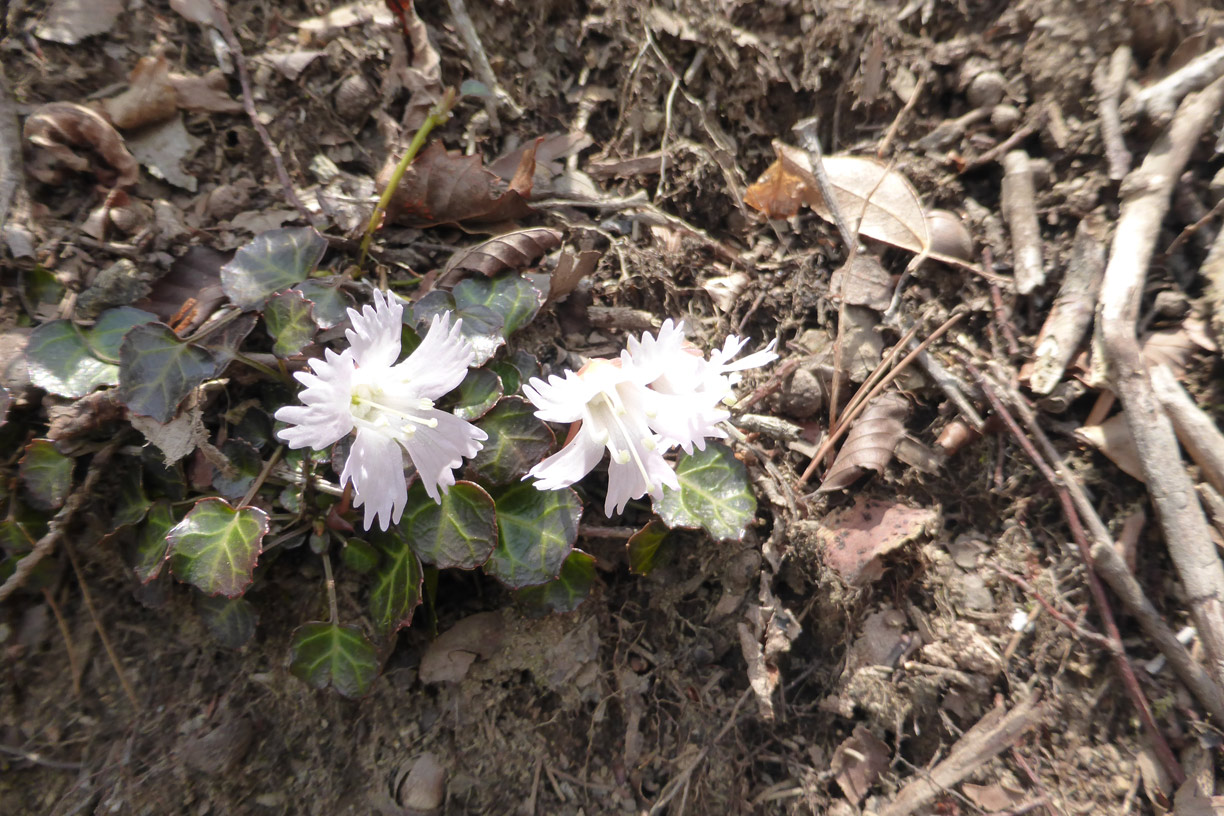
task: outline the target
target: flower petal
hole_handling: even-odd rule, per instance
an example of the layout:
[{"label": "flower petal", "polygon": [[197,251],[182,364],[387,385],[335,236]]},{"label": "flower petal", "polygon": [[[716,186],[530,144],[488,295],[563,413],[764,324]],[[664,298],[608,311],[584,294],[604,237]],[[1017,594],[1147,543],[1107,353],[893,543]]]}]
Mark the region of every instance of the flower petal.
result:
[{"label": "flower petal", "polygon": [[429,496],[440,503],[440,487],[442,492],[455,483],[453,470],[461,466],[463,459],[472,457],[483,447],[482,442],[488,438],[485,432],[463,419],[435,408],[416,412],[419,417],[436,421],[436,427],[419,426],[412,434],[401,439],[401,443],[406,450]]},{"label": "flower petal", "polygon": [[[665,448],[662,446],[644,456],[642,460],[646,473],[632,460],[623,464],[611,460],[608,471],[608,484],[604,512],[607,517],[622,513],[629,500],[640,498],[648,493],[657,500],[662,498],[662,489],[664,485],[675,489],[679,489],[679,482],[674,471],[662,455]],[[650,479],[649,485],[645,477]]]},{"label": "flower petal", "polygon": [[345,332],[350,344],[350,349],[357,363],[363,367],[389,367],[394,364],[399,355],[401,347],[402,304],[379,290],[375,290],[373,306],[365,305],[360,312],[351,308],[347,311],[353,327]]},{"label": "flower petal", "polygon": [[299,372],[295,376],[306,388],[298,395],[302,405],[283,407],[274,413],[275,418],[292,426],[279,431],[277,436],[294,449],[309,447],[320,449],[336,442],[353,429],[350,385],[355,364],[349,353],[337,354],[328,349],[326,359],[312,359],[309,364],[315,373]]},{"label": "flower petal", "polygon": [[571,423],[584,417],[584,405],[597,393],[596,389],[582,379],[572,371],[566,371],[564,378],[554,375],[549,377],[547,382],[539,378],[531,378],[529,383],[522,385],[522,393],[537,407],[536,416],[545,421],[563,423]]},{"label": "flower petal", "polygon": [[590,472],[601,460],[605,449],[603,444],[595,439],[590,433],[585,433],[580,429],[576,436],[558,452],[546,458],[534,466],[524,478],[530,477],[536,479],[534,486],[542,490],[554,490],[563,488],[573,484]]},{"label": "flower petal", "polygon": [[435,315],[428,332],[420,345],[402,362],[392,368],[393,376],[403,382],[410,384],[417,396],[432,399],[442,396],[457,387],[463,380],[475,356],[473,346],[461,333],[462,320],[456,320],[452,327],[450,323],[450,311],[439,315]]},{"label": "flower petal", "polygon": [[371,429],[363,428],[358,431],[341,475],[341,485],[351,480],[354,488],[354,507],[365,506],[363,526],[369,530],[375,517],[384,531],[400,520],[407,501],[407,486],[401,449],[394,438]]}]

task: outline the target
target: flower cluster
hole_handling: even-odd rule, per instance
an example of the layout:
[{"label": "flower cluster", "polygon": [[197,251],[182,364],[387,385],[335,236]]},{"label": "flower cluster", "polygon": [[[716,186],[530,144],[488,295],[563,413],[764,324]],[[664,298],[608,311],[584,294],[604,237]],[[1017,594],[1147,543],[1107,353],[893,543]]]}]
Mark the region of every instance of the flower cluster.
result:
[{"label": "flower cluster", "polygon": [[456,482],[452,471],[478,452],[488,435],[467,421],[435,408],[433,401],[461,384],[474,357],[474,349],[460,333],[461,320],[450,324],[450,313],[435,317],[423,341],[404,361],[396,363],[401,350],[402,305],[376,290],[373,306],[347,310],[353,327],[345,332],[351,346],[340,354],[328,349],[324,359],[310,360],[311,371],[294,375],[306,387],[300,394],[302,405],[280,408],[274,417],[291,425],[278,434],[291,448],[324,448],[357,431],[340,480],[354,485],[354,506],[365,506],[364,526],[369,529],[376,518],[382,530],[399,521],[407,502],[404,455],[412,462],[429,496],[440,503],[440,493]]},{"label": "flower cluster", "polygon": [[631,338],[618,359],[593,359],[577,372],[566,371],[564,377],[534,378],[522,390],[536,407],[538,418],[557,423],[580,423],[563,449],[539,463],[528,474],[542,490],[560,489],[578,481],[601,461],[605,448],[611,456],[605,514],[621,513],[629,500],[648,494],[661,499],[663,486],[678,488],[676,474],[663,455],[673,447],[704,449],[706,439],[726,437],[719,424],[730,417],[725,405],[734,401],[733,386],[740,380],[742,370],[760,366],[777,358],[772,341],[767,348],[732,363],[747,341],[732,336],[708,358],[684,339],[684,325],[667,320],[656,335]]}]

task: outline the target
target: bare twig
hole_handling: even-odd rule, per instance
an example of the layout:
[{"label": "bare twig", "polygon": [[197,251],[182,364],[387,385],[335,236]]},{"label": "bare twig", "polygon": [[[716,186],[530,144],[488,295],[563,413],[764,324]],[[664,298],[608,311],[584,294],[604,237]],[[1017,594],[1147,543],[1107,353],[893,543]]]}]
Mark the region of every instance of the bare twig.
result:
[{"label": "bare twig", "polygon": [[914,108],[924,89],[926,78],[925,73],[918,77],[917,81],[908,99],[894,119],[877,150],[877,157],[882,157],[888,152],[895,137],[904,119]]},{"label": "bare twig", "polygon": [[1166,132],[1159,138],[1139,168],[1128,175],[1122,187],[1125,193],[1106,271],[1097,327],[1107,374],[1124,407],[1126,419],[1136,445],[1169,552],[1186,591],[1191,613],[1210,660],[1210,668],[1217,681],[1224,681],[1224,569],[1211,541],[1208,524],[1180,457],[1173,428],[1156,399],[1137,337],[1137,319],[1140,299],[1153,250],[1176,181],[1203,132],[1224,103],[1224,79],[1218,79],[1205,89],[1185,99]]},{"label": "bare twig", "polygon": [[1217,491],[1224,493],[1224,435],[1209,416],[1202,411],[1166,366],[1160,365],[1149,369],[1156,396],[1165,412],[1172,422],[1178,438],[1193,460],[1199,465],[1203,476]]},{"label": "bare twig", "polygon": [[225,6],[218,0],[212,0],[214,11],[214,22],[232,53],[238,70],[245,112],[273,160],[277,174],[287,198],[306,222],[318,229],[319,225],[314,214],[309,211],[297,195],[295,189],[286,169],[280,150],[261,121],[254,103],[249,73],[243,51],[229,19]]},{"label": "bare twig", "polygon": [[1028,154],[1022,150],[1013,150],[1003,157],[1004,174],[1001,187],[1001,208],[1003,216],[1009,226],[1012,240],[1013,268],[1017,291],[1021,294],[1028,294],[1044,283],[1046,275],[1043,265],[1041,240],[1036,207],[1034,182]]},{"label": "bare twig", "polygon": [[905,785],[892,802],[878,811],[881,816],[906,816],[930,803],[939,795],[966,778],[978,768],[1016,743],[1025,732],[1038,725],[1046,713],[1045,706],[1038,704],[1037,694],[1033,693],[1010,710],[1000,707],[994,708],[962,736],[945,759],[937,764],[928,774]]},{"label": "bare twig", "polygon": [[1091,325],[1106,262],[1106,222],[1100,213],[1092,213],[1081,220],[1074,237],[1071,255],[1058,293],[1036,342],[1033,371],[1030,378],[1030,386],[1036,394],[1049,394],[1061,380],[1067,366],[1077,351]]},{"label": "bare twig", "polygon": [[18,561],[14,571],[0,587],[0,602],[19,589],[41,561],[52,552],[77,514],[94,497],[94,493],[111,457],[120,445],[121,440],[115,440],[97,453],[90,464],[89,470],[81,486],[68,497],[63,506],[49,524],[47,533],[36,542],[30,552]]},{"label": "bare twig", "polygon": [[[1125,688],[1139,714],[1158,757],[1171,777],[1177,781],[1185,778],[1176,758],[1156,723],[1150,707],[1126,655],[1112,610],[1099,578],[1094,570],[1088,569],[1085,576],[1102,622],[1104,632],[1111,644],[1111,652]],[[1085,566],[1091,567],[1093,563],[1090,546],[1079,516],[1067,490],[1007,409],[987,380],[972,364],[966,361],[965,366],[978,382],[997,414],[1004,422],[1018,443],[1057,494],[1070,530]]]},{"label": "bare twig", "polygon": [[649,811],[649,816],[655,816],[663,811],[674,796],[681,790],[686,788],[693,772],[705,759],[713,747],[734,727],[737,722],[739,710],[752,694],[752,689],[748,688],[740,695],[722,727],[710,742],[674,777],[667,784],[660,793],[659,797]]},{"label": "bare twig", "polygon": [[64,547],[77,579],[88,612],[114,670],[120,682],[122,688],[134,711],[141,711],[140,702],[135,693],[110,640],[93,603],[91,594],[82,572],[70,541],[65,539]]},{"label": "bare twig", "polygon": [[0,235],[2,235],[10,209],[21,187],[22,177],[22,140],[17,108],[8,89],[8,81],[2,65],[0,65]]},{"label": "bare twig", "polygon": [[1041,109],[1028,121],[1013,132],[1007,139],[978,156],[966,162],[961,172],[967,172],[992,163],[1022,143],[1043,127],[1048,115],[1045,110]]},{"label": "bare twig", "polygon": [[1123,105],[1122,113],[1127,116],[1145,113],[1151,118],[1158,121],[1164,120],[1173,115],[1176,107],[1188,93],[1204,88],[1224,75],[1224,44],[1195,58],[1173,73],[1136,94]]},{"label": "bare twig", "polygon": [[1103,64],[1098,66],[1093,77],[1094,88],[1097,95],[1101,134],[1110,170],[1110,178],[1115,181],[1123,179],[1131,167],[1132,157],[1123,138],[1119,102],[1132,62],[1132,55],[1129,46],[1121,45],[1114,52],[1107,67]]},{"label": "bare twig", "polygon": [[[477,77],[497,98],[515,118],[522,116],[523,111],[498,82],[465,4],[463,0],[447,0],[454,22],[467,50]],[[490,123],[495,131],[501,129],[494,107],[488,106]]]}]

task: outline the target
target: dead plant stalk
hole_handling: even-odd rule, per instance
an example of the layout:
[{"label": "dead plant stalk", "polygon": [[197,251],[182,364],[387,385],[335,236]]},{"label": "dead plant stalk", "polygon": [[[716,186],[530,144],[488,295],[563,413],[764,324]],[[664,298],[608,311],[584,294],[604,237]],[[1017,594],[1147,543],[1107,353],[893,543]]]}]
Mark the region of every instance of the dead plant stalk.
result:
[{"label": "dead plant stalk", "polygon": [[1181,458],[1172,424],[1156,399],[1137,337],[1137,318],[1148,267],[1175,184],[1199,139],[1224,102],[1224,79],[1216,79],[1209,87],[1184,99],[1166,132],[1157,140],[1139,168],[1131,172],[1123,183],[1124,196],[1103,284],[1097,324],[1098,339],[1109,380],[1122,402],[1169,552],[1187,594],[1190,610],[1209,657],[1211,671],[1218,682],[1224,682],[1224,569],[1209,534],[1209,527]]}]

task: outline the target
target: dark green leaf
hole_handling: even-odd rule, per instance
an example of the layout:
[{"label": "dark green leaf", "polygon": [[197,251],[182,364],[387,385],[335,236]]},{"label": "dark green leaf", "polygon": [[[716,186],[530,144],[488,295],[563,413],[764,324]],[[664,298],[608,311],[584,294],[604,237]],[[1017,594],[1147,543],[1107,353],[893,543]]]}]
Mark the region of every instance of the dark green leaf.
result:
[{"label": "dark green leaf", "polygon": [[645,575],[649,574],[657,565],[659,550],[670,531],[666,524],[658,519],[654,519],[628,539],[628,555],[630,570],[636,574]]},{"label": "dark green leaf", "polygon": [[59,303],[63,296],[65,289],[50,271],[39,265],[26,274],[25,288],[28,299],[32,304],[53,303]]},{"label": "dark green leaf", "polygon": [[229,598],[198,595],[196,604],[197,609],[206,627],[215,639],[227,648],[238,649],[248,642],[254,634],[257,622],[257,614],[252,604],[244,598]]},{"label": "dark green leaf", "polygon": [[291,287],[305,280],[317,266],[327,247],[327,240],[309,227],[275,229],[263,233],[237,251],[232,261],[221,267],[220,273],[222,288],[231,301],[246,311],[258,308],[265,298],[273,292]]},{"label": "dark green leaf", "polygon": [[127,331],[137,325],[158,321],[157,315],[129,306],[124,306],[104,311],[98,318],[94,326],[84,334],[89,347],[97,357],[111,363],[118,363],[122,340]]},{"label": "dark green leaf", "polygon": [[219,329],[210,332],[194,345],[210,352],[216,362],[216,372],[220,373],[237,354],[242,342],[250,333],[259,320],[255,314],[243,314],[226,323]]},{"label": "dark green leaf", "polygon": [[483,478],[495,484],[505,483],[518,479],[542,458],[555,444],[555,436],[546,423],[534,416],[532,405],[520,397],[508,397],[503,399],[476,424],[489,435],[481,449],[471,461],[470,466]]},{"label": "dark green leaf", "polygon": [[379,638],[386,638],[410,624],[414,610],[421,603],[422,581],[422,568],[417,556],[402,538],[391,533],[379,533],[372,538],[384,557],[374,576],[374,582],[370,596],[370,611]]},{"label": "dark green leaf", "polygon": [[341,553],[343,563],[346,567],[362,574],[366,574],[378,567],[381,559],[378,549],[360,538],[351,538],[346,541]]},{"label": "dark green leaf", "polygon": [[454,287],[453,297],[460,311],[476,306],[485,306],[502,318],[502,336],[507,337],[530,322],[544,302],[544,296],[517,271],[510,271],[492,278],[476,277],[465,279]]},{"label": "dark green leaf", "polygon": [[499,377],[491,371],[480,369],[470,369],[458,388],[458,403],[452,412],[457,416],[470,422],[478,419],[490,410],[502,395],[502,385]]},{"label": "dark green leaf", "polygon": [[246,442],[236,439],[229,439],[220,448],[232,467],[231,475],[219,472],[215,475],[212,482],[214,489],[224,497],[232,501],[239,501],[251,486],[261,470],[263,463],[257,450]]},{"label": "dark green leaf", "polygon": [[347,309],[356,306],[352,296],[339,287],[344,279],[341,275],[326,279],[312,279],[304,281],[295,287],[314,306],[312,316],[315,323],[320,329],[329,329],[344,321],[347,316]]},{"label": "dark green leaf", "polygon": [[497,526],[493,500],[482,488],[470,482],[459,481],[443,495],[441,504],[434,503],[418,480],[409,490],[408,503],[400,524],[404,539],[424,562],[440,568],[471,569],[486,563],[497,544]]},{"label": "dark green leaf", "polygon": [[273,353],[282,358],[293,356],[312,341],[316,330],[316,326],[312,316],[313,306],[300,292],[292,289],[269,298],[264,309],[264,318],[269,336],[274,339]]},{"label": "dark green leaf", "polygon": [[37,541],[40,536],[35,534],[30,525],[14,519],[2,519],[0,523],[0,550],[10,555],[28,553]]},{"label": "dark green leaf", "polygon": [[509,395],[518,393],[522,383],[540,374],[539,364],[534,356],[524,350],[516,350],[505,359],[489,363],[487,368],[494,370],[502,380],[504,394]]},{"label": "dark green leaf", "polygon": [[173,576],[195,586],[207,594],[234,597],[241,595],[252,581],[252,574],[261,550],[261,542],[268,529],[268,516],[260,509],[248,506],[236,509],[223,499],[208,498],[198,501],[189,513],[167,535],[171,545],[170,565]]},{"label": "dark green leaf", "polygon": [[380,668],[375,648],[357,627],[323,622],[311,622],[300,626],[293,634],[290,647],[291,661],[289,671],[318,690],[330,685],[347,698],[366,695]]},{"label": "dark green leaf", "polygon": [[573,490],[542,491],[527,483],[519,483],[494,492],[499,534],[498,545],[489,561],[484,566],[484,570],[513,589],[544,583],[556,578],[576,539],[582,508],[581,501]]},{"label": "dark green leaf", "polygon": [[143,472],[139,463],[132,460],[126,460],[126,465],[117,468],[114,477],[119,490],[112,522],[115,527],[137,524],[144,518],[152,503],[145,493],[143,485]]},{"label": "dark green leaf", "polygon": [[36,328],[31,334],[25,351],[31,383],[57,396],[78,398],[103,385],[115,385],[119,380],[120,372],[117,366],[101,361],[92,355],[84,339],[69,320],[55,320]]},{"label": "dark green leaf", "polygon": [[155,502],[151,505],[136,540],[132,559],[134,571],[141,584],[150,582],[158,576],[169,555],[170,542],[166,537],[176,523],[172,507],[169,501],[163,499]]},{"label": "dark green leaf", "polygon": [[119,386],[119,399],[133,412],[167,423],[175,416],[180,402],[197,386],[216,372],[216,362],[210,353],[181,341],[168,326],[159,322],[135,326],[127,332],[120,349]]},{"label": "dark green leaf", "polygon": [[413,317],[422,336],[427,331],[434,316],[448,311],[452,313],[452,320],[462,319],[461,334],[472,343],[475,353],[473,365],[479,366],[488,361],[505,342],[503,331],[504,322],[502,316],[490,308],[480,304],[470,304],[463,308],[458,308],[451,293],[441,290],[433,290],[413,306]]},{"label": "dark green leaf", "polygon": [[32,505],[38,509],[48,511],[57,509],[63,505],[71,489],[74,460],[58,451],[51,440],[35,439],[27,445],[19,466],[19,475]]},{"label": "dark green leaf", "polygon": [[588,597],[595,578],[595,557],[576,549],[571,551],[565,561],[557,578],[544,584],[518,590],[515,595],[520,601],[558,613],[566,613],[574,610]]},{"label": "dark green leaf", "polygon": [[675,467],[681,489],[675,490],[665,487],[662,501],[657,502],[655,510],[669,527],[703,528],[715,539],[740,539],[756,513],[756,501],[749,484],[746,469],[729,448],[717,443],[709,443],[704,450],[694,452],[691,456],[682,454]]}]

